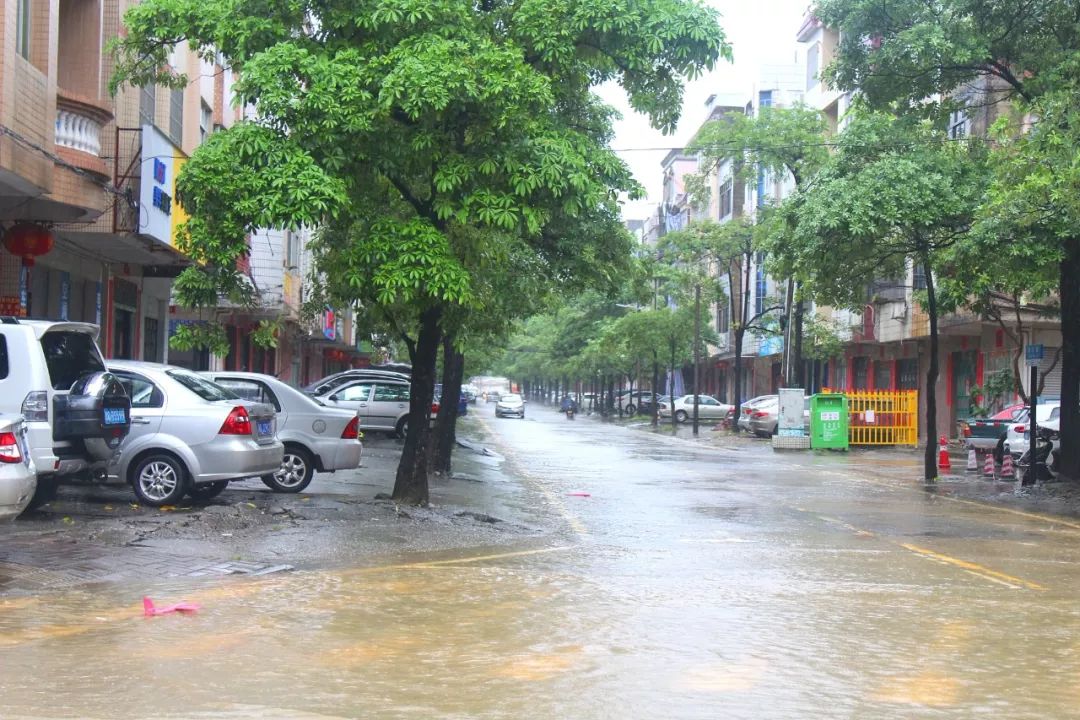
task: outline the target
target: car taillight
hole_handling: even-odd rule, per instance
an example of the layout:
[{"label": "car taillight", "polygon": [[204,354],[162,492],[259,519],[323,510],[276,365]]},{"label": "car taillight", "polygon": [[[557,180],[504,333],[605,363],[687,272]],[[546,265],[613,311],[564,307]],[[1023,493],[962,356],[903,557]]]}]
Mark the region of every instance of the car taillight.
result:
[{"label": "car taillight", "polygon": [[438,413],[440,407],[439,403],[435,402],[433,402],[431,406],[431,412],[434,414]]},{"label": "car taillight", "polygon": [[752,417],[759,418],[764,417],[768,414],[764,411],[755,411],[752,413]]},{"label": "car taillight", "polygon": [[1026,431],[1026,426],[1022,425],[1019,425],[1014,428],[1015,432],[1019,434],[1024,434]]},{"label": "car taillight", "polygon": [[341,439],[346,439],[350,440],[354,439],[358,439],[359,427],[359,417],[353,417],[344,430],[341,436]]},{"label": "car taillight", "polygon": [[48,422],[48,395],[46,391],[34,391],[28,393],[23,400],[21,408],[21,413],[26,421],[33,421]]},{"label": "car taillight", "polygon": [[0,462],[5,463],[17,463],[22,462],[22,454],[18,443],[15,434],[11,432],[4,432],[0,434]]},{"label": "car taillight", "polygon": [[245,408],[241,406],[237,406],[232,409],[220,429],[218,434],[227,435],[251,435],[251,424],[249,416]]},{"label": "car taillight", "polygon": [[972,431],[970,426],[964,423],[963,428],[963,433],[964,437],[971,437]]}]

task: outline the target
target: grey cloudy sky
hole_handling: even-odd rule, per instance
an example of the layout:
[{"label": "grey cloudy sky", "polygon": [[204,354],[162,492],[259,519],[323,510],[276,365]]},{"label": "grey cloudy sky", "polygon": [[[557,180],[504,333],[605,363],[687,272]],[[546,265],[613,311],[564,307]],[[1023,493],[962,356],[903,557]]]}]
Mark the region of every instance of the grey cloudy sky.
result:
[{"label": "grey cloudy sky", "polygon": [[683,146],[704,120],[706,100],[712,93],[740,105],[746,103],[761,66],[767,64],[794,62],[797,48],[795,35],[808,6],[807,0],[706,0],[721,12],[721,24],[734,51],[734,63],[723,62],[712,72],[689,84],[686,89],[681,121],[674,135],[666,136],[650,127],[647,119],[631,110],[621,89],[613,84],[599,88],[599,95],[623,113],[623,119],[617,123],[614,146],[649,193],[648,200],[625,204],[623,213],[625,219],[639,219],[647,216],[659,200],[662,181],[660,163],[669,148]]}]

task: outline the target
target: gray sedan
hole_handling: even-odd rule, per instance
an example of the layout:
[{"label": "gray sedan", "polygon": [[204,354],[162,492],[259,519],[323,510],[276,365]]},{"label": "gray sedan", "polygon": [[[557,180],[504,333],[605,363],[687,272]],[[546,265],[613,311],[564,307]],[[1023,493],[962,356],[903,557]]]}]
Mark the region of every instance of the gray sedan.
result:
[{"label": "gray sedan", "polygon": [[186,493],[196,500],[204,500],[220,494],[230,480],[272,474],[280,469],[284,447],[275,437],[275,415],[273,406],[241,400],[230,391],[202,376],[182,368],[154,363],[130,361],[110,361],[107,367],[123,384],[131,399],[131,430],[110,462],[107,472],[111,481],[130,483],[140,503],[158,507],[178,503]]},{"label": "gray sedan", "polygon": [[268,404],[275,408],[277,416],[277,436],[285,448],[281,468],[275,473],[262,476],[263,483],[277,492],[297,493],[306,488],[311,481],[314,472],[331,472],[356,469],[361,461],[362,445],[359,439],[359,417],[356,411],[330,407],[272,376],[257,373],[225,371],[202,373],[245,400]]}]

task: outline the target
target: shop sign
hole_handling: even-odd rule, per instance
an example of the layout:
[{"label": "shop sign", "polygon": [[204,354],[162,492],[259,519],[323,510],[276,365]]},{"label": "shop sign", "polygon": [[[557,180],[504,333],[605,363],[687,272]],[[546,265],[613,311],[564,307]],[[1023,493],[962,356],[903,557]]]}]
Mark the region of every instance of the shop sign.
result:
[{"label": "shop sign", "polygon": [[176,177],[187,157],[172,141],[152,125],[142,125],[142,156],[144,169],[140,182],[141,211],[139,218],[139,232],[174,247],[176,228],[188,218],[181,205],[175,201],[175,189]]},{"label": "shop sign", "polygon": [[70,277],[70,273],[63,271],[60,275],[59,300],[59,315],[61,320],[65,321],[69,320],[70,300],[71,284]]},{"label": "shop sign", "polygon": [[337,329],[334,310],[328,306],[325,309],[323,317],[323,333],[325,338],[332,341],[337,339]]}]

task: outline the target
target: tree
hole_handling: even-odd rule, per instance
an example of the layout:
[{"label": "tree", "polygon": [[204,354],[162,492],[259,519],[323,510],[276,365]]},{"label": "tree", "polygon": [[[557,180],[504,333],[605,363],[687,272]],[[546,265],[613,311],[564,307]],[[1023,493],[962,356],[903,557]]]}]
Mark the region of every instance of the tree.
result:
[{"label": "tree", "polygon": [[[825,71],[825,79],[841,90],[858,90],[871,106],[939,117],[955,107],[984,107],[1014,100],[1017,115],[1040,118],[1036,126],[1044,129],[1031,138],[1020,137],[1026,128],[1013,127],[1013,142],[1004,143],[986,211],[998,223],[1013,224],[1018,245],[1009,255],[1050,253],[1052,258],[1045,267],[1056,272],[1062,332],[1062,387],[1061,430],[1063,437],[1080,437],[1080,215],[1074,211],[1076,193],[1066,189],[1076,176],[1071,147],[1080,110],[1076,102],[1080,32],[1074,1],[1044,0],[1017,3],[1004,0],[943,0],[934,3],[906,0],[884,3],[873,0],[819,0],[813,10],[816,17],[840,33],[840,45],[833,65]],[[1080,481],[1080,443],[1062,443],[1061,476]]]},{"label": "tree", "polygon": [[397,501],[427,503],[428,417],[444,320],[449,308],[484,309],[472,281],[487,258],[495,268],[519,242],[529,248],[547,277],[563,280],[595,275],[629,256],[629,243],[618,221],[617,195],[639,191],[626,165],[610,149],[612,111],[590,91],[595,84],[614,80],[627,90],[632,107],[648,115],[656,127],[671,131],[679,116],[684,81],[731,54],[713,11],[688,0],[648,0],[628,6],[614,1],[313,0],[273,5],[245,2],[196,3],[189,0],[145,0],[125,13],[126,35],[117,40],[118,64],[112,83],[187,85],[167,66],[171,49],[182,41],[207,58],[219,57],[237,73],[237,102],[255,108],[255,118],[214,135],[184,166],[178,192],[191,218],[186,226],[187,247],[214,249],[207,265],[225,277],[246,247],[246,234],[256,227],[327,223],[348,262],[323,271],[346,276],[358,299],[408,310],[393,313],[413,363],[409,428],[392,495]]},{"label": "tree", "polygon": [[925,304],[930,326],[930,347],[925,396],[927,440],[924,459],[924,476],[929,481],[937,477],[936,440],[936,387],[939,371],[938,322],[940,308],[934,279],[944,252],[966,238],[985,189],[986,175],[979,144],[942,142],[942,135],[928,123],[881,113],[857,113],[838,138],[836,152],[809,189],[798,192],[794,206],[794,242],[775,250],[788,254],[788,262],[802,266],[815,295],[832,305],[854,309],[862,307],[868,279],[903,276],[908,258],[924,269],[927,284]]},{"label": "tree", "polygon": [[[687,151],[700,153],[699,170],[692,185],[700,195],[703,181],[727,164],[733,168],[734,181],[745,183],[767,175],[776,178],[790,177],[796,189],[805,186],[829,157],[824,140],[826,125],[822,112],[800,105],[788,108],[776,107],[761,107],[755,117],[735,112],[709,122],[702,128],[688,146]],[[788,296],[785,300],[785,313],[788,317],[790,349],[785,347],[787,362],[786,382],[795,387],[803,387],[803,328],[805,305],[797,275],[797,268],[788,268],[785,276],[789,278]]]},{"label": "tree", "polygon": [[[711,278],[710,296],[718,300],[730,296],[732,312],[732,329],[734,340],[734,372],[735,376],[733,400],[737,418],[742,404],[742,371],[743,349],[747,332],[769,334],[768,320],[783,307],[765,298],[758,307],[751,304],[751,270],[755,254],[761,248],[757,236],[759,229],[743,218],[738,218],[721,224],[711,220],[693,223],[687,229],[666,234],[664,245],[672,251],[665,256],[697,267],[716,268],[707,273]],[[739,431],[737,422],[733,429]]]}]

